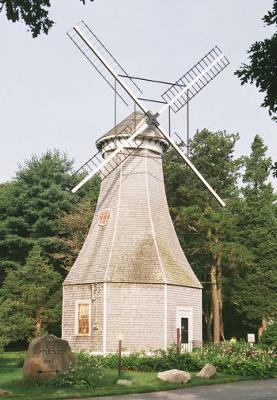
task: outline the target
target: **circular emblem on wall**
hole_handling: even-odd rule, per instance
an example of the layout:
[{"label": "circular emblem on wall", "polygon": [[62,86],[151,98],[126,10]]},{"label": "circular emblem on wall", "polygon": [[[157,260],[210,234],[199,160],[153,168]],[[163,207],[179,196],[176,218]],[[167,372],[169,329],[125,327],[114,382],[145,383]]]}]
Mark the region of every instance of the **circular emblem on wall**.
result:
[{"label": "circular emblem on wall", "polygon": [[101,226],[105,226],[108,222],[110,218],[110,211],[108,209],[104,209],[106,210],[101,211],[98,219],[98,225]]}]

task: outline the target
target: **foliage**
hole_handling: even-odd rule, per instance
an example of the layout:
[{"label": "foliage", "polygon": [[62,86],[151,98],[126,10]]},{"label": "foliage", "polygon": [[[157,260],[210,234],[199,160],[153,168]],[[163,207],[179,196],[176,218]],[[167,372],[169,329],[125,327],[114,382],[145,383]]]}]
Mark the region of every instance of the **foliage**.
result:
[{"label": "foliage", "polygon": [[238,194],[237,181],[241,164],[241,159],[234,159],[234,153],[235,145],[239,138],[238,134],[228,134],[224,131],[212,132],[206,129],[197,132],[190,144],[191,158],[194,164],[217,192],[227,202],[227,206],[224,210],[218,204],[210,193],[184,163],[179,160],[174,154],[170,153],[166,157],[164,166],[166,190],[171,214],[178,237],[197,276],[204,287],[203,296],[203,308],[207,339],[219,341],[220,337],[224,338],[223,316],[224,296],[223,279],[227,283],[228,276],[251,263],[251,257],[246,248],[236,241],[235,220],[236,215],[232,213],[232,203]]},{"label": "foliage", "polygon": [[[149,355],[143,352],[133,353],[122,356],[122,367],[127,370],[144,371],[161,371],[175,368],[188,371],[199,371],[208,363],[212,364],[217,368],[218,372],[222,372],[228,374],[238,374],[244,376],[254,376],[266,378],[276,376],[277,372],[277,358],[273,349],[267,348],[262,348],[258,346],[252,347],[246,343],[242,342],[232,343],[226,341],[219,345],[207,345],[202,348],[196,349],[192,352],[185,352],[177,353],[176,349],[173,345],[168,351],[158,350]],[[104,368],[117,368],[118,364],[118,354],[109,354],[105,356],[87,356],[96,360],[95,362],[101,363]]]},{"label": "foliage", "polygon": [[263,334],[261,338],[261,343],[275,348],[276,350],[277,348],[277,322],[275,321],[271,323],[270,323],[267,328]]},{"label": "foliage", "polygon": [[[248,51],[250,62],[249,64],[242,64],[241,68],[235,72],[241,81],[242,85],[246,83],[255,84],[259,91],[265,94],[264,100],[261,107],[268,107],[269,113],[273,120],[277,121],[277,83],[276,79],[277,71],[277,33],[274,33],[273,36],[262,41],[255,42]],[[274,0],[273,5],[273,10],[263,17],[263,20],[268,26],[273,25],[277,26],[277,0]]]},{"label": "foliage", "polygon": [[17,269],[9,270],[0,291],[0,337],[9,342],[15,342],[22,339],[28,339],[35,336],[39,336],[44,331],[60,320],[61,308],[61,277],[46,261],[43,257],[41,249],[37,244],[31,251],[24,266]]},{"label": "foliage", "polygon": [[[22,20],[30,30],[33,37],[37,37],[41,32],[48,34],[49,29],[53,26],[54,22],[49,17],[49,10],[48,10],[51,6],[50,0],[28,0],[24,1],[20,0],[0,0],[0,12],[5,10],[7,19],[13,22],[21,21]],[[79,0],[84,4],[85,4],[85,0]]]},{"label": "foliage", "polygon": [[66,270],[69,270],[73,264],[83,244],[91,223],[96,205],[99,192],[100,181],[98,177],[94,177],[88,186],[90,194],[90,196],[86,196],[79,200],[78,206],[68,213],[64,214],[58,221],[58,227],[56,239],[59,244],[56,252],[52,254],[52,257],[58,265]]},{"label": "foliage", "polygon": [[[128,386],[118,385],[115,384],[118,378],[118,371],[115,369],[106,369],[98,387],[66,387],[59,389],[54,386],[47,385],[40,385],[32,386],[22,383],[22,369],[16,368],[18,353],[12,352],[5,352],[0,358],[0,385],[1,389],[11,392],[9,398],[14,399],[29,400],[33,399],[36,400],[42,398],[52,399],[71,398],[85,398],[89,397],[118,395],[118,398],[121,398],[123,394],[151,392],[165,390],[174,389],[183,387],[183,384],[176,384],[164,382],[157,378],[157,372],[122,371],[121,379],[129,379],[134,383]],[[193,373],[192,380],[185,387],[235,382],[248,379],[254,379],[251,377],[244,377],[237,375],[229,375],[218,373],[215,377],[208,379],[198,378]]]},{"label": "foliage", "polygon": [[46,255],[51,258],[51,254],[56,252],[60,248],[60,244],[55,237],[58,230],[58,221],[64,214],[70,212],[78,202],[78,196],[73,196],[68,189],[74,184],[74,177],[72,177],[72,161],[58,151],[48,151],[40,157],[34,156],[21,166],[14,180],[4,185],[0,189],[0,280],[3,279],[5,269],[17,267],[25,263],[27,255],[35,243],[40,245],[43,249]]},{"label": "foliage", "polygon": [[91,357],[90,354],[83,350],[82,351],[73,353],[74,359],[74,368],[78,368],[99,369],[103,366],[102,365],[100,362],[100,359],[99,359],[95,357]]},{"label": "foliage", "polygon": [[252,268],[244,270],[233,280],[233,287],[231,293],[233,301],[236,306],[238,311],[244,314],[253,327],[261,324],[263,320],[265,321],[276,317],[277,304],[276,295],[277,280],[276,261],[277,226],[276,203],[276,196],[273,191],[272,185],[268,181],[270,171],[271,159],[266,157],[266,147],[260,137],[256,136],[252,145],[252,151],[249,157],[245,157],[245,172],[243,177],[243,181],[245,185],[242,190],[244,197],[244,201],[237,213],[237,228],[239,242],[245,245],[252,253],[254,260]]},{"label": "foliage", "polygon": [[103,375],[101,369],[94,367],[93,369],[89,368],[84,368],[72,369],[71,371],[64,373],[59,373],[57,374],[47,382],[47,385],[57,387],[80,387],[89,388],[93,387],[94,388],[99,386]]}]

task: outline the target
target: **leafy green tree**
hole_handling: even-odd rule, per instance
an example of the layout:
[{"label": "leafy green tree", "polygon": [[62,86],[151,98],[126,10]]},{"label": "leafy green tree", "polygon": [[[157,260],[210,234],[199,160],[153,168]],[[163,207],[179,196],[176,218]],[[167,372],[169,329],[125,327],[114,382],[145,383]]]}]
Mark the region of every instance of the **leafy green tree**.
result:
[{"label": "leafy green tree", "polygon": [[[248,51],[250,62],[249,64],[243,64],[240,69],[235,72],[241,81],[242,84],[248,83],[252,84],[254,83],[261,93],[266,93],[261,107],[268,107],[269,113],[273,120],[277,121],[277,82],[276,78],[277,74],[277,31],[271,37],[262,41],[255,42]],[[272,12],[271,10],[263,17],[263,21],[269,26],[277,26],[277,0],[274,0]]]},{"label": "leafy green tree", "polygon": [[239,138],[237,134],[228,134],[224,132],[217,132],[213,133],[205,129],[197,133],[191,143],[191,159],[196,167],[200,170],[211,185],[228,204],[226,209],[222,209],[194,175],[175,155],[169,154],[165,163],[165,178],[168,200],[175,227],[180,241],[194,270],[204,287],[203,296],[203,313],[207,332],[206,336],[210,340],[219,341],[220,337],[224,337],[223,318],[223,282],[227,269],[238,268],[248,261],[249,256],[246,250],[234,240],[234,218],[230,211],[230,200],[236,198],[238,193],[236,183],[241,160],[235,160],[233,155],[235,144]]},{"label": "leafy green tree", "polygon": [[80,251],[86,237],[87,236],[96,206],[99,193],[100,181],[98,177],[96,177],[91,180],[90,185],[89,195],[87,195],[81,199],[73,210],[65,214],[59,219],[58,224],[57,239],[60,243],[59,250],[51,256],[66,270],[69,271]]},{"label": "leafy green tree", "polygon": [[67,156],[57,151],[48,151],[40,157],[34,156],[19,169],[14,180],[0,187],[0,276],[3,280],[3,275],[5,268],[12,267],[17,267],[25,262],[27,256],[34,243],[39,244],[51,260],[51,254],[58,251],[60,244],[56,239],[56,235],[58,231],[58,221],[61,216],[72,210],[77,203],[79,198],[83,195],[84,191],[74,196],[69,189],[77,179],[72,176],[72,161],[67,158]]},{"label": "leafy green tree", "polygon": [[277,277],[276,265],[277,251],[277,216],[276,201],[277,197],[274,193],[272,185],[268,181],[270,171],[271,159],[266,156],[266,147],[263,142],[262,138],[257,135],[254,140],[250,156],[245,158],[245,173],[243,179],[245,185],[242,190],[244,197],[244,205],[239,209],[237,230],[240,232],[239,237],[240,242],[250,250],[254,258],[254,262],[251,269],[247,269],[234,281],[233,290],[233,298],[238,310],[246,315],[247,319],[251,322],[253,327],[260,326],[259,335],[261,335],[265,329],[268,321],[276,317],[277,303],[276,297]]},{"label": "leafy green tree", "polygon": [[37,245],[35,245],[29,255],[24,266],[16,269],[10,269],[7,274],[0,292],[0,337],[7,342],[15,342],[23,339],[28,340],[33,337],[41,335],[44,331],[49,330],[56,324],[60,323],[61,307],[61,277],[46,260],[42,255],[42,249]]},{"label": "leafy green tree", "polygon": [[[49,29],[54,25],[54,21],[49,18],[49,10],[48,10],[51,6],[50,0],[0,0],[0,12],[5,11],[7,19],[13,22],[21,21],[22,20],[31,31],[33,37],[37,37],[41,32],[48,34]],[[79,0],[84,4],[85,4],[85,0]]]}]

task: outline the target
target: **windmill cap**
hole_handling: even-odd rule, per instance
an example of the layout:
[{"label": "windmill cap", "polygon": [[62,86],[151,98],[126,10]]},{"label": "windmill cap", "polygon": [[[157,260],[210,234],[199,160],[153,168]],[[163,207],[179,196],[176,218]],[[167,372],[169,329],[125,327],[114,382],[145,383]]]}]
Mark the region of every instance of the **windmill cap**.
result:
[{"label": "windmill cap", "polygon": [[[133,134],[135,129],[137,125],[145,116],[144,112],[135,111],[102,136],[96,141],[96,145],[99,150],[101,150],[105,144],[111,140],[113,140],[116,138],[129,137]],[[160,132],[154,125],[149,125],[143,132],[138,135],[138,138],[144,138],[149,140],[153,140],[154,142],[159,143],[164,151],[168,149],[169,145]]]}]

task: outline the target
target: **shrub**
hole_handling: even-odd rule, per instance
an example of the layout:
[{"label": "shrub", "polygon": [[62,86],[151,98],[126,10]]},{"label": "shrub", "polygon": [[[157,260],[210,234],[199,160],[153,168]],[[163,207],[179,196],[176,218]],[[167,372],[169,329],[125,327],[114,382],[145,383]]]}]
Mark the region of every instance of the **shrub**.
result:
[{"label": "shrub", "polygon": [[4,351],[5,347],[8,343],[9,342],[7,338],[0,336],[0,353],[2,353]]},{"label": "shrub", "polygon": [[99,386],[102,376],[102,368],[99,357],[93,357],[84,351],[78,353],[74,353],[74,368],[68,372],[62,373],[58,373],[47,382],[47,385],[51,386],[60,387],[95,387]]},{"label": "shrub", "polygon": [[24,364],[25,360],[25,353],[19,353],[19,354],[16,360],[16,367],[18,368],[22,368]]},{"label": "shrub", "polygon": [[99,370],[92,370],[88,368],[84,368],[80,369],[74,369],[68,372],[64,373],[58,373],[47,382],[47,386],[64,387],[95,387],[99,386],[102,375]]},{"label": "shrub", "polygon": [[261,343],[275,348],[276,350],[277,348],[277,320],[269,325],[264,333],[261,338]]},{"label": "shrub", "polygon": [[[127,370],[148,371],[161,371],[176,368],[189,371],[198,371],[204,367],[207,363],[213,364],[219,372],[247,376],[254,376],[266,378],[276,376],[277,374],[276,354],[274,349],[266,348],[257,345],[253,347],[244,342],[237,342],[235,343],[225,342],[219,345],[206,345],[201,349],[196,349],[190,353],[186,352],[177,353],[175,346],[171,346],[167,351],[162,350],[158,350],[149,355],[143,352],[131,353],[132,354],[122,356],[122,367]],[[95,356],[84,353],[80,353],[75,356],[83,366],[101,365],[102,367],[115,369],[118,365],[118,354],[110,354],[103,356]]]},{"label": "shrub", "polygon": [[213,364],[219,372],[223,372],[227,374],[236,374],[246,376],[254,376],[266,378],[276,376],[277,372],[276,355],[274,349],[267,348],[267,349],[257,345],[252,347],[248,344],[244,342],[237,342],[235,343],[225,342],[220,345],[214,345],[206,346],[192,353],[193,357],[201,369],[207,362]]}]

